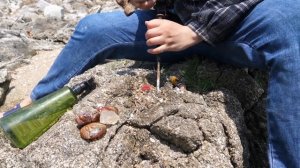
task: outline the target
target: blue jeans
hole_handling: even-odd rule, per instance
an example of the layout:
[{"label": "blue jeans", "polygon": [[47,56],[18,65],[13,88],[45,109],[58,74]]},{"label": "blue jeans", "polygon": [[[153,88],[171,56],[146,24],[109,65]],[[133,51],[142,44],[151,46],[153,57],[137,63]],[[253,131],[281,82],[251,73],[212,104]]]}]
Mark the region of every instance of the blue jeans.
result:
[{"label": "blue jeans", "polygon": [[[184,60],[186,56],[197,54],[204,55],[222,62],[245,67],[258,68],[263,68],[268,70],[270,75],[268,93],[267,106],[269,149],[269,161],[271,167],[286,167],[293,168],[300,167],[300,15],[299,11],[300,7],[300,2],[295,0],[266,0],[256,6],[242,22],[237,27],[227,40],[215,46],[211,46],[204,43],[194,46],[184,51],[180,52],[165,53],[161,55],[162,61],[168,62]],[[145,61],[155,61],[156,57],[146,52],[147,48],[145,41],[145,35],[146,29],[144,24],[145,20],[152,20],[156,14],[152,11],[139,11],[127,18],[122,12],[101,13],[88,16],[81,20],[77,26],[73,35],[52,66],[48,73],[38,84],[32,92],[31,98],[35,100],[64,86],[71,78],[100,63],[105,59],[129,59]]]}]

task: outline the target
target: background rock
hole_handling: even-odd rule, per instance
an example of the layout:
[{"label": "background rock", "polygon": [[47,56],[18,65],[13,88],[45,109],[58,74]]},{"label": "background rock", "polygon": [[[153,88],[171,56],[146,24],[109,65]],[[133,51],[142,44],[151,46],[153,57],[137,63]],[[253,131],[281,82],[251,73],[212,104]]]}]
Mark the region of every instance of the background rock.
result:
[{"label": "background rock", "polygon": [[10,82],[8,74],[7,69],[0,69],[1,70],[0,73],[0,104],[1,106],[5,98],[7,92],[9,88],[9,84]]},{"label": "background rock", "polygon": [[61,42],[66,43],[70,37],[77,22],[83,17],[93,12],[117,10],[118,6],[112,1],[99,0],[87,1],[53,0],[43,1],[45,0],[27,0],[25,1],[19,0],[12,1],[0,2],[1,15],[0,28],[0,43],[3,49],[0,52],[0,59],[2,63],[11,61],[17,58],[22,59],[26,59],[35,55],[35,50],[42,50],[45,48],[39,48],[31,49],[37,45],[42,46],[42,44],[52,42],[47,46],[44,47],[47,49],[52,48],[48,46],[55,46],[57,42]]},{"label": "background rock", "polygon": [[64,16],[64,8],[56,5],[50,5],[46,7],[45,7],[44,11],[44,15],[45,17],[59,20],[62,20]]}]

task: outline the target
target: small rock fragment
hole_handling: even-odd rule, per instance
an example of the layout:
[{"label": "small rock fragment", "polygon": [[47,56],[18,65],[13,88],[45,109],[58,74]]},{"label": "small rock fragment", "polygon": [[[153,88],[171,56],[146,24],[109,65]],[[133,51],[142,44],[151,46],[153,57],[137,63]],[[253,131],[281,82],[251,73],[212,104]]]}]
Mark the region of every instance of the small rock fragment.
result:
[{"label": "small rock fragment", "polygon": [[171,76],[170,75],[169,80],[173,86],[176,86],[179,80],[176,76]]},{"label": "small rock fragment", "polygon": [[55,19],[62,20],[64,16],[64,11],[62,7],[55,5],[48,5],[50,6],[46,6],[44,10],[44,16],[48,17],[49,18]]},{"label": "small rock fragment", "polygon": [[87,125],[86,125],[80,129],[80,135],[82,139],[90,141],[93,141],[101,139],[106,133],[106,125],[99,123],[91,123]]},{"label": "small rock fragment", "polygon": [[119,115],[118,114],[118,109],[115,107],[111,106],[107,106],[105,107],[101,107],[103,108],[99,109],[100,113],[100,123],[109,125],[113,125],[117,123],[120,119]]},{"label": "small rock fragment", "polygon": [[152,88],[152,86],[148,84],[143,84],[141,88],[142,91],[146,92],[151,90]]},{"label": "small rock fragment", "polygon": [[83,114],[78,114],[75,119],[75,120],[78,125],[79,126],[83,126],[90,123],[94,122],[98,122],[100,117],[100,114],[98,113],[81,113]]}]

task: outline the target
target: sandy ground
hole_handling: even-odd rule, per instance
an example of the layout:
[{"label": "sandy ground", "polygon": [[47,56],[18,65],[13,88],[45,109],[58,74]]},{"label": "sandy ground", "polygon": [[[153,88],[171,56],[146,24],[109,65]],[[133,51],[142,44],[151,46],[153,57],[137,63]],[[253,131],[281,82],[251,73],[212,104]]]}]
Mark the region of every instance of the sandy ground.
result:
[{"label": "sandy ground", "polygon": [[7,96],[3,106],[0,107],[0,117],[2,117],[2,113],[13,107],[18,103],[24,98],[27,96],[29,96],[32,89],[38,82],[48,71],[53,62],[61,50],[61,48],[49,51],[42,51],[38,52],[38,54],[31,59],[28,65],[23,66],[17,69],[16,70],[12,75],[12,80],[10,86],[10,90]]}]

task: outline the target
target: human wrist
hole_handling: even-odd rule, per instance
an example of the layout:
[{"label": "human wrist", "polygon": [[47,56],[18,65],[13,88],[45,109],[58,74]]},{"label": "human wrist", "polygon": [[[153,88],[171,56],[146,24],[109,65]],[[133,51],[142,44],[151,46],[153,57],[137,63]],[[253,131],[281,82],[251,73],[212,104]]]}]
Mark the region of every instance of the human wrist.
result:
[{"label": "human wrist", "polygon": [[188,26],[185,26],[185,28],[187,32],[189,39],[193,45],[197,44],[203,41],[204,40],[200,37],[202,36],[200,36],[192,29]]}]

